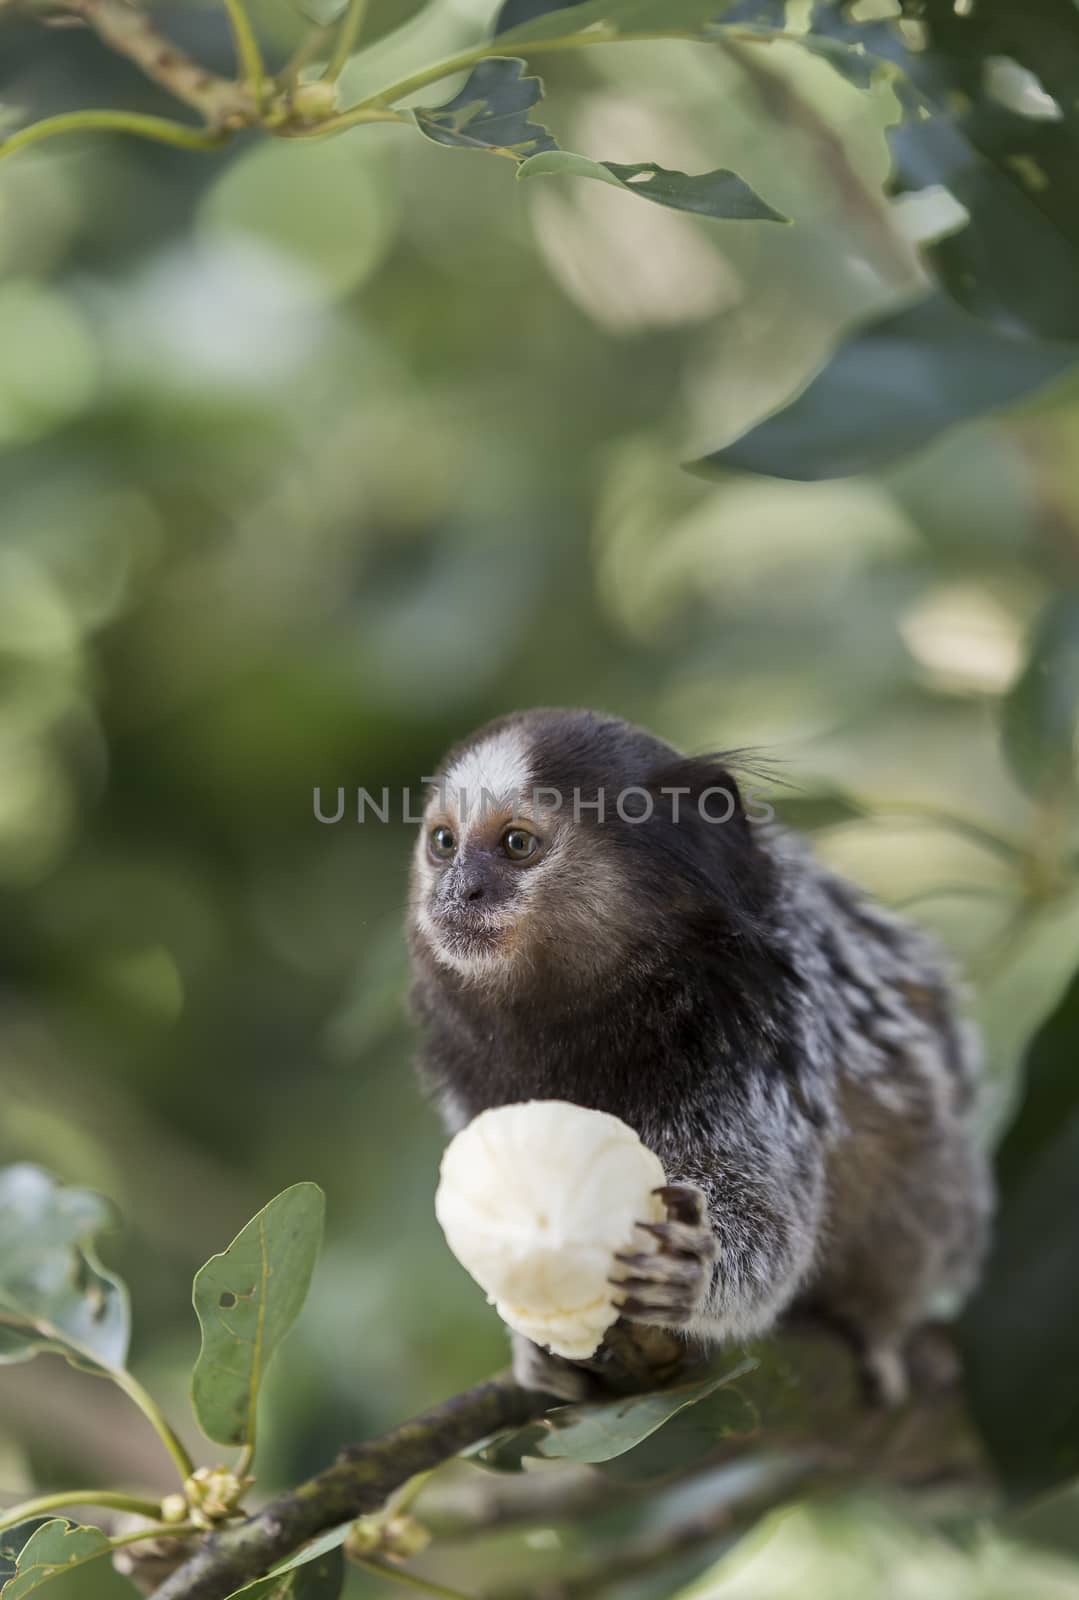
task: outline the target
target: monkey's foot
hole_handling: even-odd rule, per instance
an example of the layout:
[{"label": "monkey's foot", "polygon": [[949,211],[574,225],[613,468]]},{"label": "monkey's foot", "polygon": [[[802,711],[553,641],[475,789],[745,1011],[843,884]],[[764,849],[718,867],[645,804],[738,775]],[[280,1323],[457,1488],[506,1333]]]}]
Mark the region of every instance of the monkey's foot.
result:
[{"label": "monkey's foot", "polygon": [[667,1221],[641,1223],[637,1226],[657,1239],[657,1246],[650,1251],[620,1253],[615,1257],[623,1272],[609,1281],[626,1296],[615,1303],[622,1315],[630,1320],[670,1327],[687,1325],[700,1309],[708,1294],[718,1245],[708,1221],[705,1197],[693,1184],[672,1184],[655,1189],[667,1208]]},{"label": "monkey's foot", "polygon": [[906,1404],[910,1394],[910,1380],[907,1365],[901,1344],[880,1343],[865,1347],[862,1356],[862,1376],[870,1404],[889,1409],[896,1409]]},{"label": "monkey's foot", "polygon": [[514,1379],[523,1388],[551,1395],[565,1402],[576,1403],[592,1398],[599,1388],[598,1380],[582,1367],[535,1344],[522,1335],[514,1333],[512,1338]]}]

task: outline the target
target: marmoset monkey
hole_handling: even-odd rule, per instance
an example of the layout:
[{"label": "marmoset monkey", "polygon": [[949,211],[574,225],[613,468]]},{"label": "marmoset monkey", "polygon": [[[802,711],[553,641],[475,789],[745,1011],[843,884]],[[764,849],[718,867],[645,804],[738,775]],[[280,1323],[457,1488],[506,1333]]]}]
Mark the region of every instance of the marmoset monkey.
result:
[{"label": "marmoset monkey", "polygon": [[[795,1304],[815,1307],[850,1331],[880,1397],[897,1402],[905,1392],[904,1347],[943,1294],[956,1303],[973,1288],[986,1242],[991,1202],[990,1175],[970,1128],[978,1064],[972,1036],[957,1019],[945,963],[931,941],[816,862],[799,838],[753,820],[723,759],[684,757],[644,729],[589,711],[533,710],[492,722],[450,753],[431,792],[414,858],[410,928],[415,1004],[425,1037],[420,1068],[452,1132],[488,1107],[530,1099],[565,1099],[619,1116],[661,1158],[669,1179],[659,1250],[620,1257],[621,1315],[719,1342],[761,1335]],[[574,1368],[518,1340],[514,1369],[528,1386],[572,1396]]]}]

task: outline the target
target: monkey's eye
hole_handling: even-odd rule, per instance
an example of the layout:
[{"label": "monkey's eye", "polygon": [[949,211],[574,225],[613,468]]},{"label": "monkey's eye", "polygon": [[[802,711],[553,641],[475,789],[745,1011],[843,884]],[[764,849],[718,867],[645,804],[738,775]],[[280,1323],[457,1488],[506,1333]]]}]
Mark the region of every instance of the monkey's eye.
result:
[{"label": "monkey's eye", "polygon": [[456,839],[451,829],[443,825],[433,829],[429,838],[429,846],[432,854],[436,859],[444,861],[449,860],[453,855],[456,849]]},{"label": "monkey's eye", "polygon": [[524,861],[534,855],[539,846],[539,841],[535,835],[522,828],[511,828],[503,836],[501,842],[504,853],[513,861]]}]

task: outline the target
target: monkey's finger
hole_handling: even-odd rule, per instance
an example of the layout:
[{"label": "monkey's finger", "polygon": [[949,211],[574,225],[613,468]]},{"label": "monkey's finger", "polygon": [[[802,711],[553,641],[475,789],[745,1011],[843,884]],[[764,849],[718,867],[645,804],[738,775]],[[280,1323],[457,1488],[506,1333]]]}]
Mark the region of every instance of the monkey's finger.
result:
[{"label": "monkey's finger", "polygon": [[620,1303],[614,1302],[620,1314],[633,1320],[645,1322],[656,1322],[662,1325],[687,1322],[693,1314],[693,1307],[684,1301],[674,1301],[662,1302],[654,1300],[643,1300],[636,1296],[629,1296]]},{"label": "monkey's finger", "polygon": [[703,1265],[700,1258],[680,1253],[641,1252],[637,1253],[616,1253],[615,1260],[643,1280],[654,1281],[688,1281],[700,1275]]},{"label": "monkey's finger", "polygon": [[637,1226],[657,1239],[663,1251],[683,1254],[710,1260],[717,1252],[716,1240],[709,1229],[674,1222],[666,1223],[638,1223]]},{"label": "monkey's finger", "polygon": [[661,1292],[668,1288],[676,1290],[679,1286],[696,1289],[702,1279],[702,1266],[698,1263],[671,1259],[671,1271],[660,1275],[628,1275],[622,1278],[611,1277],[607,1280],[613,1287],[624,1290],[655,1290]]},{"label": "monkey's finger", "polygon": [[652,1191],[664,1202],[671,1220],[685,1224],[699,1226],[704,1223],[705,1213],[705,1203],[703,1193],[693,1185],[683,1184],[672,1184],[657,1187]]}]

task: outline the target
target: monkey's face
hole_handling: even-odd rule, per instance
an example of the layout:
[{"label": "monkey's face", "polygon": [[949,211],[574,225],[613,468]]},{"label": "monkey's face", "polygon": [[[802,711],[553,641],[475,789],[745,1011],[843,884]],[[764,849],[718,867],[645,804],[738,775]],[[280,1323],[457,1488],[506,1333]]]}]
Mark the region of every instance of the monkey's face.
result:
[{"label": "monkey's face", "polygon": [[622,871],[596,828],[590,828],[563,805],[565,796],[551,784],[525,719],[515,719],[481,732],[473,743],[449,758],[430,796],[414,854],[412,880],[412,922],[414,939],[441,965],[465,979],[499,986],[553,972],[594,971],[612,957],[618,929],[631,915],[631,899]]},{"label": "monkey's face", "polygon": [[412,879],[413,950],[465,982],[524,993],[542,988],[546,1005],[559,987],[578,993],[597,977],[637,980],[664,961],[683,959],[687,947],[749,941],[765,872],[755,857],[737,786],[716,758],[684,758],[646,731],[590,711],[533,710],[490,724],[448,757],[430,796],[415,852]]}]

